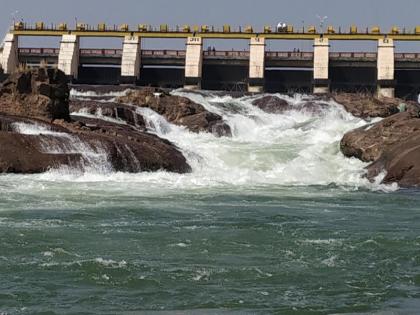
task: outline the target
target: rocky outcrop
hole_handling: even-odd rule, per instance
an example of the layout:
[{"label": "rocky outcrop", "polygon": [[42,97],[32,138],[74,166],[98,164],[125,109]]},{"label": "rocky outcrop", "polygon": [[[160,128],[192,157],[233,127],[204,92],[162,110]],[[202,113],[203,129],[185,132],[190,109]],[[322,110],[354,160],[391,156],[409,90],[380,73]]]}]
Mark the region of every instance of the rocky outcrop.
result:
[{"label": "rocky outcrop", "polygon": [[68,105],[69,91],[66,77],[63,72],[56,69],[39,68],[39,69],[28,71],[15,72],[3,83],[0,89],[0,112],[20,116],[31,117],[49,120],[60,119],[70,120]]},{"label": "rocky outcrop", "polygon": [[385,151],[394,145],[410,138],[414,133],[420,130],[420,120],[416,112],[408,111],[393,115],[378,122],[351,131],[345,134],[340,144],[341,150],[346,157],[355,157],[366,162],[371,162],[377,160],[382,154]]},{"label": "rocky outcrop", "polygon": [[141,90],[129,90],[125,96],[117,97],[117,102],[135,105],[141,107],[149,108],[161,115],[171,123],[187,127],[191,132],[209,132],[219,136],[230,136],[231,132],[230,127],[224,122],[222,117],[208,111],[201,105],[195,103],[184,97],[170,95],[164,92],[151,89],[145,89]]},{"label": "rocky outcrop", "polygon": [[[374,180],[379,174],[384,173],[383,183],[388,183],[397,182],[400,186],[405,187],[420,186],[420,117],[419,113],[420,107],[412,102],[407,102],[407,111],[394,114],[380,121],[351,131],[345,134],[340,144],[341,150],[346,157],[354,157],[366,162],[372,162],[367,168],[367,176],[370,180]],[[399,100],[388,101],[389,104],[402,102]],[[378,113],[375,109],[374,113]],[[387,113],[386,109],[383,113]]]},{"label": "rocky outcrop", "polygon": [[382,181],[385,183],[390,183],[397,182],[402,187],[420,187],[420,132],[415,132],[401,142],[394,145],[386,149],[379,159],[367,167],[368,172],[367,174],[368,178],[372,180],[381,173],[385,171],[385,176]]},{"label": "rocky outcrop", "polygon": [[0,155],[0,173],[22,173],[29,174],[45,172],[45,171],[63,166],[75,167],[79,167],[83,157],[79,154],[64,154],[41,152],[40,147],[42,146],[43,136],[36,137],[31,135],[26,135],[10,132],[0,132],[0,145],[2,149]]},{"label": "rocky outcrop", "polygon": [[291,109],[291,107],[287,101],[276,96],[271,95],[267,95],[257,99],[252,102],[253,105],[268,113],[272,113],[277,114],[282,113],[286,111]]},{"label": "rocky outcrop", "polygon": [[371,95],[359,94],[343,93],[333,95],[333,99],[338,103],[344,106],[347,112],[351,113],[353,116],[361,118],[387,117],[399,112],[398,106],[403,101],[398,99],[390,98],[383,98],[379,99]]},{"label": "rocky outcrop", "polygon": [[110,118],[124,122],[129,125],[145,130],[146,128],[145,122],[143,116],[137,113],[134,107],[118,103],[110,102],[100,102],[92,100],[70,100],[70,113],[86,113],[92,115],[101,116],[105,117]]},{"label": "rocky outcrop", "polygon": [[[120,120],[116,122],[69,115],[68,90],[64,74],[57,70],[37,69],[13,74],[0,89],[0,172],[27,173],[37,173],[63,166],[76,168],[131,172],[164,170],[172,172],[185,173],[191,170],[184,156],[172,143],[144,131],[144,119],[130,107],[120,104],[111,103],[100,108],[103,116]],[[88,111],[97,110],[97,106],[87,103],[84,107]],[[76,102],[75,107],[82,106]]]},{"label": "rocky outcrop", "polygon": [[287,111],[291,111],[292,110],[317,114],[323,111],[329,106],[326,102],[322,102],[322,100],[313,98],[302,99],[299,103],[292,104],[286,101],[286,100],[274,95],[267,95],[253,101],[252,104],[265,112],[275,114],[281,114]]}]

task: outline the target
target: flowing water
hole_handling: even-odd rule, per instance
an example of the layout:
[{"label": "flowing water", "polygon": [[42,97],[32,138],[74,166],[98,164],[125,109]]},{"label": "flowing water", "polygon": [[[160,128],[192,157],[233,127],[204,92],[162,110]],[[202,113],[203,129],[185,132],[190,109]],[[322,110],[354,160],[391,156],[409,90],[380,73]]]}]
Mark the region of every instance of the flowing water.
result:
[{"label": "flowing water", "polygon": [[[37,175],[0,175],[0,313],[13,314],[327,314],[386,312],[417,315],[420,308],[420,193],[415,190],[399,190],[397,185],[380,185],[380,178],[373,184],[363,178],[365,164],[357,160],[345,158],[339,151],[339,141],[345,132],[368,123],[346,113],[340,105],[330,102],[317,111],[303,111],[298,105],[307,100],[307,96],[284,97],[297,108],[281,114],[267,114],[252,105],[252,97],[236,98],[175,90],[174,94],[186,96],[223,116],[234,132],[231,138],[218,138],[210,134],[194,134],[181,127],[170,124],[162,117],[148,109],[137,109],[145,118],[150,131],[175,143],[187,158],[194,172],[182,175],[163,172],[130,174],[112,172],[107,164],[105,153],[51,131],[39,130],[39,126],[16,126],[18,132],[33,134],[51,133],[58,139],[65,139],[66,146],[44,147],[47,152],[73,150],[86,155],[85,160],[92,164],[101,164],[83,171],[60,169]],[[73,97],[83,98],[96,97],[93,92],[73,93]]]}]

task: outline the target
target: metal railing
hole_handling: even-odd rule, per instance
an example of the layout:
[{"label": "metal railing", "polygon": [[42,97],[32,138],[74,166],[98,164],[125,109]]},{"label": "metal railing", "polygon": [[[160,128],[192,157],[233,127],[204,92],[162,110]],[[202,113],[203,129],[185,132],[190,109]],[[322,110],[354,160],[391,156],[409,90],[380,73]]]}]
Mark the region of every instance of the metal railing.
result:
[{"label": "metal railing", "polygon": [[[265,55],[267,59],[283,59],[306,60],[311,60],[314,56],[314,52],[301,52],[267,51]],[[85,57],[111,57],[120,58],[124,50],[120,49],[80,49],[80,56]],[[332,59],[353,59],[376,60],[378,54],[374,52],[330,52],[329,56]],[[184,58],[186,54],[186,50],[142,50],[141,53],[143,57],[156,57],[179,58]],[[249,58],[249,51],[209,51],[207,50],[203,52],[204,57],[213,58]],[[59,55],[60,48],[19,48],[19,55],[48,56],[54,57]],[[395,60],[420,60],[420,53],[395,53]]]}]

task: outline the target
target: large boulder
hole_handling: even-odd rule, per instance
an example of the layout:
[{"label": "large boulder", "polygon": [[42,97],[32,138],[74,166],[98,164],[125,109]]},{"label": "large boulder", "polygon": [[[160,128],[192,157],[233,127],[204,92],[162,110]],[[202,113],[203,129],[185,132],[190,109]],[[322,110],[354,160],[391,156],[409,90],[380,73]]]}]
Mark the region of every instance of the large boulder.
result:
[{"label": "large boulder", "polygon": [[413,111],[408,111],[393,115],[378,122],[350,131],[343,136],[340,145],[341,150],[346,157],[355,157],[366,162],[371,162],[377,160],[382,154],[386,150],[396,144],[406,140],[412,136],[412,134],[420,130],[420,118],[418,118],[418,114]]},{"label": "large boulder", "polygon": [[[62,166],[83,169],[89,168],[103,170],[102,165],[107,170],[130,172],[151,171],[163,170],[180,173],[190,172],[191,168],[182,154],[171,142],[146,132],[143,117],[137,114],[134,109],[124,105],[112,103],[100,107],[102,116],[119,120],[120,121],[94,119],[69,115],[69,91],[64,73],[58,70],[41,68],[34,70],[27,70],[15,73],[6,80],[0,89],[0,172],[27,173],[37,173]],[[86,107],[88,111],[98,111],[98,104],[75,104],[76,108]]]},{"label": "large boulder", "polygon": [[418,131],[408,137],[385,150],[381,157],[372,164],[368,166],[368,178],[372,180],[383,172],[385,173],[382,183],[390,183],[397,182],[402,187],[420,187],[420,132]]},{"label": "large boulder", "polygon": [[146,125],[143,116],[136,112],[136,108],[135,107],[119,103],[109,102],[90,100],[70,100],[70,112],[75,114],[80,113],[84,113],[92,115],[101,116],[117,120],[124,122],[129,125],[146,130]]},{"label": "large boulder", "polygon": [[279,97],[272,95],[267,95],[253,101],[252,104],[253,105],[259,108],[265,112],[270,113],[279,114],[291,109],[291,105],[285,100]]},{"label": "large boulder", "polygon": [[230,136],[231,132],[230,127],[224,122],[222,117],[208,111],[201,105],[193,102],[187,98],[183,97],[170,95],[161,91],[157,91],[152,89],[143,89],[141,90],[131,90],[127,92],[125,96],[118,97],[116,102],[135,105],[140,107],[149,108],[161,115],[171,123],[187,127],[191,132],[209,132],[219,136]]},{"label": "large boulder", "polygon": [[291,110],[314,114],[318,114],[324,111],[329,106],[324,99],[318,97],[318,98],[313,97],[309,98],[304,98],[300,101],[295,103],[290,103],[286,100],[275,95],[266,95],[261,97],[254,100],[252,104],[265,112],[273,114],[281,114],[288,111],[293,111]]},{"label": "large boulder", "polygon": [[4,81],[0,88],[0,112],[13,115],[38,118],[47,120],[60,119],[70,120],[68,104],[69,90],[67,83],[67,79],[63,72],[56,69],[37,68],[36,69],[21,71],[11,74],[8,79]]},{"label": "large boulder", "polygon": [[[340,144],[341,150],[346,157],[355,157],[366,162],[372,162],[367,168],[367,177],[372,181],[379,175],[384,173],[382,183],[389,183],[396,182],[402,187],[407,187],[420,186],[420,121],[419,106],[412,102],[407,102],[407,111],[397,113],[377,122],[351,131],[345,134]],[[399,100],[395,100],[388,103],[396,103],[402,102]]]},{"label": "large boulder", "polygon": [[[134,127],[83,117],[75,117],[74,122],[67,122],[63,120],[55,120],[53,124],[40,120],[0,115],[0,145],[2,149],[0,153],[0,172],[19,173],[38,173],[63,166],[84,170],[88,167],[92,169],[105,169],[109,171],[135,172],[164,170],[179,173],[190,172],[190,168],[181,152],[171,143],[154,135],[133,129]],[[19,129],[17,124],[23,124],[27,128],[31,128],[37,132],[26,132]]]}]

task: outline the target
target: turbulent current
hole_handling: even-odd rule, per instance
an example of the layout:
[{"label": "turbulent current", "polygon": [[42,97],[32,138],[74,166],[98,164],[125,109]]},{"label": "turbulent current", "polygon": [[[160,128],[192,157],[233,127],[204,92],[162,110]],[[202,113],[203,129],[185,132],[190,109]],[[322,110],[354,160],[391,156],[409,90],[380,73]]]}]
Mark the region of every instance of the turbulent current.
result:
[{"label": "turbulent current", "polygon": [[[303,95],[284,96],[293,108],[280,114],[269,114],[252,105],[254,97],[233,98],[204,92],[190,93],[179,90],[173,94],[187,97],[222,116],[232,129],[232,137],[218,137],[205,133],[196,134],[166,121],[163,117],[148,109],[136,109],[145,119],[149,131],[176,144],[193,168],[191,173],[182,175],[164,172],[131,174],[113,172],[107,163],[106,152],[86,145],[76,138],[25,124],[13,126],[18,132],[29,134],[49,134],[57,139],[56,144],[47,143],[43,148],[46,152],[73,152],[83,154],[87,163],[84,171],[63,168],[38,175],[0,175],[0,314],[170,314],[332,314],[389,311],[415,314],[420,307],[420,192],[398,189],[397,185],[382,185],[380,177],[373,184],[363,177],[366,163],[344,157],[339,151],[339,142],[346,131],[369,124],[345,112],[339,104],[324,101],[319,110],[302,110],[301,102],[320,102]],[[94,92],[71,92],[74,98],[99,98]],[[98,113],[96,118],[106,119]]]}]

